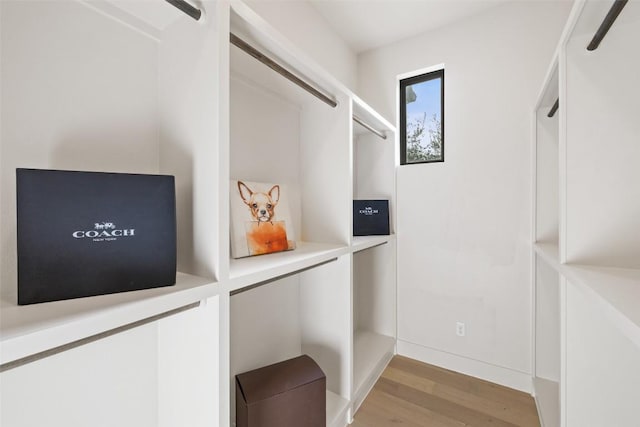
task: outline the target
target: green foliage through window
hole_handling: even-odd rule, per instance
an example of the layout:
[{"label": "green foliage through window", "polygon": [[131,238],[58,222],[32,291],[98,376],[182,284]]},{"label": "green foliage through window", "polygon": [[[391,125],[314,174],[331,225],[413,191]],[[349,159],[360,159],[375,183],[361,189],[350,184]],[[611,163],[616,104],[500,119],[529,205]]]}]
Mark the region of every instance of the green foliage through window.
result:
[{"label": "green foliage through window", "polygon": [[409,78],[400,81],[401,96],[400,103],[401,118],[400,123],[401,141],[400,139],[401,164],[440,162],[444,161],[444,134],[443,130],[444,114],[444,69],[433,72]]}]

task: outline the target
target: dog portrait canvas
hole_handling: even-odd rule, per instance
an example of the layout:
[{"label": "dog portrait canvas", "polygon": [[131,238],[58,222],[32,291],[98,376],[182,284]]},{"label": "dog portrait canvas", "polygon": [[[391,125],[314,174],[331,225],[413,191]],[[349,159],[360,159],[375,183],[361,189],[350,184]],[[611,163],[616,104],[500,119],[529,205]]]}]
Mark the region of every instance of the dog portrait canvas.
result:
[{"label": "dog portrait canvas", "polygon": [[230,190],[231,218],[231,254],[233,258],[238,258],[271,253],[295,249],[295,240],[286,187],[279,184],[232,180]]}]

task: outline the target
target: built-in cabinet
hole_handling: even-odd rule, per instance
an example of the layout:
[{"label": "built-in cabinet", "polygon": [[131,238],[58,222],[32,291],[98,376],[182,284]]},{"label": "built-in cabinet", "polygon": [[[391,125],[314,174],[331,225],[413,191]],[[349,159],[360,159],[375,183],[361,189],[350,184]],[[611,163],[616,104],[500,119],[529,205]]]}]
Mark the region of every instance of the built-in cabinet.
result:
[{"label": "built-in cabinet", "polygon": [[[640,398],[637,386],[640,376],[640,235],[640,171],[638,167],[640,124],[640,87],[636,84],[640,69],[640,57],[636,54],[640,37],[640,3],[628,2],[596,50],[586,49],[615,2],[587,1],[576,2],[555,54],[537,104],[534,116],[534,243],[533,260],[534,282],[534,389],[543,426],[572,426],[635,425],[637,421],[636,403]],[[559,109],[552,115],[553,104],[559,99]]]},{"label": "built-in cabinet", "polygon": [[[395,352],[396,337],[395,172],[397,161],[394,127],[241,2],[200,1],[203,18],[196,21],[166,2],[64,0],[56,2],[3,1],[0,5],[2,69],[1,226],[2,276],[0,422],[6,426],[39,425],[226,426],[234,424],[234,374],[307,353],[319,363],[327,378],[327,426],[345,426]],[[170,287],[27,306],[15,305],[15,172],[17,167],[169,174],[176,176],[178,267],[177,285]],[[229,248],[229,184],[234,179],[280,183],[288,188],[297,247],[294,251],[232,260]],[[352,200],[356,198],[390,199],[392,235],[352,237]],[[322,102],[231,43],[230,33],[248,43],[333,99],[335,107]]]}]

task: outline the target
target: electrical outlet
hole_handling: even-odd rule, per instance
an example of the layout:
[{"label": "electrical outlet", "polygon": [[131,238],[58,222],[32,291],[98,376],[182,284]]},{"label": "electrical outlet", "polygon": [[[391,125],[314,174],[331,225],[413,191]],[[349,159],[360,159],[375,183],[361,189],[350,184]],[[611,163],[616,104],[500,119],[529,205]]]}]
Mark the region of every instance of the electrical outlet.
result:
[{"label": "electrical outlet", "polygon": [[459,336],[464,337],[466,333],[465,326],[465,324],[461,322],[457,322],[456,325],[456,335]]}]

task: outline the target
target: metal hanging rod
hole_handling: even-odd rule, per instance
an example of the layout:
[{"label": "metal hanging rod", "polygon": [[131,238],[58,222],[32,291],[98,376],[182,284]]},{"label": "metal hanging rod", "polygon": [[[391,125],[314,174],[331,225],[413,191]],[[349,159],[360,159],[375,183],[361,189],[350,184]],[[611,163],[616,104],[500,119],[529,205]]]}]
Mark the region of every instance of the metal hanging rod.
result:
[{"label": "metal hanging rod", "polygon": [[595,34],[593,38],[587,47],[587,50],[590,51],[597,49],[603,39],[604,38],[622,10],[625,6],[629,0],[615,0],[615,1],[611,8],[598,29]]},{"label": "metal hanging rod", "polygon": [[196,8],[187,2],[183,0],[164,0],[167,2],[177,8],[197,21],[201,18],[202,14],[201,10]]},{"label": "metal hanging rod", "polygon": [[273,70],[308,92],[324,102],[334,108],[337,106],[337,102],[331,97],[323,93],[291,72],[281,65],[255,48],[234,34],[230,32],[230,42],[259,61],[266,65]]},{"label": "metal hanging rod", "polygon": [[355,115],[353,115],[353,121],[354,121],[373,133],[384,140],[388,139],[387,138],[387,135],[380,131],[376,129]]},{"label": "metal hanging rod", "polygon": [[549,111],[547,115],[548,118],[552,118],[555,114],[557,111],[559,107],[559,97],[555,102],[552,107]]}]

